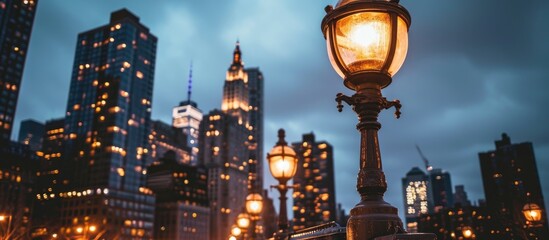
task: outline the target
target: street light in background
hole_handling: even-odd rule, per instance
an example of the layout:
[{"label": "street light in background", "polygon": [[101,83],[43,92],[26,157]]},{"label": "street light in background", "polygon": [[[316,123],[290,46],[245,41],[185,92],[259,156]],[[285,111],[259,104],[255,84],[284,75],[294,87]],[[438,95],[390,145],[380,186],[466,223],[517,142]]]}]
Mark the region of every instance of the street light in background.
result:
[{"label": "street light in background", "polygon": [[297,168],[297,162],[298,160],[295,152],[291,147],[287,146],[285,139],[285,133],[283,129],[278,130],[278,136],[279,140],[269,153],[267,155],[270,171],[273,177],[279,181],[279,185],[273,186],[273,187],[277,188],[280,193],[280,212],[278,222],[279,229],[275,234],[275,239],[284,239],[288,233],[288,222],[286,202],[287,198],[286,196],[288,189],[293,187],[285,185],[295,175]]},{"label": "street light in background", "polygon": [[540,207],[537,204],[533,203],[528,203],[523,206],[522,212],[524,216],[527,221],[533,223],[537,223],[541,221],[542,215],[542,211]]},{"label": "street light in background", "polygon": [[408,46],[408,30],[411,22],[411,18],[407,10],[398,4],[398,0],[340,0],[335,7],[329,6],[325,8],[327,14],[322,21],[322,31],[326,40],[329,59],[334,69],[344,80],[344,85],[357,93],[350,97],[339,93],[336,98],[339,112],[344,107],[340,102],[345,102],[353,107],[359,118],[357,128],[361,134],[360,165],[357,183],[357,190],[361,197],[361,201],[351,210],[347,228],[347,239],[357,239],[363,240],[405,232],[396,208],[384,201],[383,196],[387,188],[387,184],[383,170],[378,141],[378,131],[382,125],[377,121],[380,111],[394,106],[396,110],[395,115],[399,119],[401,103],[397,100],[388,102],[382,95],[381,90],[391,84],[392,78],[402,65],[406,57]]},{"label": "street light in background", "polygon": [[261,195],[257,193],[250,193],[246,198],[246,204],[245,202],[246,210],[250,216],[251,223],[250,230],[250,238],[254,240],[257,239],[256,226],[256,224],[259,219],[262,212],[263,206],[263,199]]},{"label": "street light in background", "polygon": [[472,238],[474,238],[474,234],[473,230],[469,227],[463,227],[462,229],[462,233],[463,237],[467,239]]}]

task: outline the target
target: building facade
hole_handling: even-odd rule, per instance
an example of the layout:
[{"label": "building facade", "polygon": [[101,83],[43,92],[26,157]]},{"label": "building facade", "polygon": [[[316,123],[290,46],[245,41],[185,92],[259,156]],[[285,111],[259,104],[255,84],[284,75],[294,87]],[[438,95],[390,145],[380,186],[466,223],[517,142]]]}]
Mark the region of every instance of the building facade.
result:
[{"label": "building facade", "polygon": [[[513,144],[509,136],[505,132],[500,140],[495,141],[495,150],[479,153],[479,157],[483,183],[486,200],[486,204],[508,233],[507,237],[512,238],[518,238],[524,235],[534,234],[540,239],[549,239],[546,210],[538,173],[535,156],[532,143],[528,142]],[[522,213],[523,207],[528,204],[535,204],[539,206],[542,211],[541,221],[536,223],[527,221]]]},{"label": "building facade", "polygon": [[257,189],[262,189],[264,180],[263,179],[264,174],[263,169],[264,164],[263,157],[264,151],[263,147],[264,143],[264,128],[263,124],[264,114],[264,78],[262,73],[258,67],[253,68],[246,68],[245,71],[248,76],[248,86],[249,108],[249,128],[253,139],[256,146],[253,150],[256,161],[256,166],[255,176],[256,174],[255,184]]},{"label": "building facade", "polygon": [[402,188],[404,200],[404,209],[405,213],[406,227],[409,232],[418,232],[417,230],[418,220],[421,214],[427,214],[432,212],[432,197],[429,176],[417,167],[413,167],[406,175],[406,177],[402,178]]},{"label": "building facade", "polygon": [[210,231],[210,239],[214,240],[228,238],[231,225],[235,221],[238,214],[242,211],[248,191],[248,159],[249,157],[247,140],[249,135],[249,131],[243,124],[239,124],[239,119],[235,117],[218,110],[212,110],[206,115],[201,123],[200,140],[200,150],[199,159],[208,169],[208,191],[210,206],[211,218]]},{"label": "building facade", "polygon": [[64,128],[65,140],[64,164],[71,167],[72,173],[68,189],[59,196],[63,198],[61,217],[62,231],[68,234],[92,234],[78,229],[94,226],[95,234],[101,234],[107,238],[130,239],[140,238],[145,239],[152,238],[154,197],[141,190],[144,185],[146,161],[149,151],[150,118],[155,66],[157,39],[146,26],[140,23],[139,18],[127,10],[123,9],[112,13],[108,24],[79,34],[72,74]]},{"label": "building facade", "polygon": [[324,141],[317,142],[313,133],[303,135],[302,141],[291,144],[298,155],[298,167],[292,182],[298,186],[294,188],[293,199],[293,213],[294,217],[292,221],[294,231],[336,220],[336,210],[335,189],[333,148],[328,142]]},{"label": "building facade", "polygon": [[18,138],[18,142],[29,146],[31,150],[36,151],[41,150],[44,133],[44,124],[43,124],[32,119],[22,120],[21,123]]},{"label": "building facade", "polygon": [[152,161],[157,160],[169,151],[173,151],[176,155],[176,159],[178,163],[185,164],[191,164],[191,148],[187,144],[187,135],[181,130],[163,122],[155,119],[152,123],[151,132],[149,136],[150,144],[150,153],[147,162],[149,165]]},{"label": "building facade", "polygon": [[454,206],[453,197],[452,186],[450,173],[439,168],[434,168],[428,172],[429,176],[429,180],[431,184],[431,188],[430,190],[432,194],[433,211],[437,212],[445,208],[450,208]]},{"label": "building facade", "polygon": [[30,149],[29,146],[14,142],[5,142],[0,145],[0,239],[17,239],[24,238],[30,229],[33,199],[32,195],[33,189],[36,179],[36,163],[39,159],[35,152]]},{"label": "building facade", "polygon": [[0,143],[9,141],[11,136],[19,92],[21,87],[21,83],[33,25],[38,2],[38,0],[0,0],[0,92]]},{"label": "building facade", "polygon": [[504,228],[500,225],[498,223],[488,209],[484,206],[458,206],[450,208],[444,208],[436,212],[429,214],[423,214],[418,217],[418,229],[420,232],[433,233],[437,235],[437,239],[442,240],[465,239],[524,239],[522,238],[510,238],[506,237]]},{"label": "building facade", "polygon": [[180,163],[176,158],[176,153],[172,151],[165,152],[164,157],[154,162],[147,170],[147,187],[153,191],[156,196],[154,234],[154,239],[159,240],[186,239],[209,239],[210,229],[210,212],[208,200],[207,186],[208,182],[207,178],[208,172],[206,168],[199,166],[192,166]]}]

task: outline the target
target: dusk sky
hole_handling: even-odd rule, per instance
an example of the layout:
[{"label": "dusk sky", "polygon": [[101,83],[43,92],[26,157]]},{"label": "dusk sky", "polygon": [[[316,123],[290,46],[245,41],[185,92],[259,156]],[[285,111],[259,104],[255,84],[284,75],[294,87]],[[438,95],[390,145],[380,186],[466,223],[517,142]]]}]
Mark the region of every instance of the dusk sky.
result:
[{"label": "dusk sky", "polygon": [[[43,121],[64,116],[68,94],[77,34],[107,24],[111,11],[126,8],[135,13],[159,40],[158,45],[153,103],[153,118],[170,123],[172,107],[185,99],[189,64],[193,61],[193,99],[205,113],[220,107],[225,73],[230,64],[235,42],[239,38],[245,67],[259,67],[265,78],[265,151],[270,150],[277,140],[276,129],[285,128],[288,142],[300,141],[302,134],[314,132],[317,140],[327,140],[335,148],[336,201],[342,203],[347,212],[360,200],[355,190],[358,167],[359,135],[355,128],[357,117],[348,106],[339,114],[334,99],[338,92],[352,94],[330,65],[320,27],[326,5],[335,4],[335,0],[231,0],[225,1],[203,0],[164,0],[160,1],[126,0],[92,1],[41,0],[38,7],[17,108],[13,138],[17,136],[20,121],[29,118]],[[401,119],[394,119],[392,110],[381,112],[380,144],[383,164],[389,187],[385,199],[398,208],[402,217],[403,199],[400,179],[414,166],[424,167],[414,145],[419,145],[433,166],[451,172],[452,185],[463,184],[472,202],[484,197],[478,153],[495,149],[494,143],[505,131],[514,143],[533,141],[546,206],[549,206],[549,114],[549,30],[549,1],[504,1],[492,0],[470,1],[404,0],[400,2],[412,15],[408,56],[403,66],[383,93],[389,99],[400,99],[403,105]],[[274,184],[268,169],[264,169],[269,184]],[[277,191],[270,191],[271,196],[278,196]]]}]

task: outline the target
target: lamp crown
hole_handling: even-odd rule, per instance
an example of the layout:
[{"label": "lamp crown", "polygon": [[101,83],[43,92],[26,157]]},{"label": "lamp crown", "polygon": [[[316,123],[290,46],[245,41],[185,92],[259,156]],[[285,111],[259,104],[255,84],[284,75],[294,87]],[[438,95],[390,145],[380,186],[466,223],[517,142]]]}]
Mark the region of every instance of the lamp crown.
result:
[{"label": "lamp crown", "polygon": [[285,130],[281,128],[281,129],[278,130],[278,139],[279,137],[277,144],[278,145],[284,146],[288,144],[287,143],[285,140]]}]

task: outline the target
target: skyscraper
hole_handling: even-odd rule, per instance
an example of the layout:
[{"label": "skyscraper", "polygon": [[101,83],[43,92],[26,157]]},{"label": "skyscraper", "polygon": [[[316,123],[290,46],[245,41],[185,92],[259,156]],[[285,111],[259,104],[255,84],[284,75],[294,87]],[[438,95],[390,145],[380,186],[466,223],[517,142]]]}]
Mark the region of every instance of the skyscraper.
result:
[{"label": "skyscraper", "polygon": [[18,97],[21,86],[21,82],[26,58],[38,0],[0,0],[0,83],[0,145],[9,140],[11,135]]},{"label": "skyscraper", "polygon": [[[495,150],[479,153],[479,157],[483,183],[487,206],[494,214],[503,226],[509,230],[509,238],[518,238],[524,235],[524,229],[528,232],[536,231],[539,239],[549,239],[546,211],[542,192],[532,143],[526,142],[516,144],[512,144],[509,136],[505,132],[500,140],[495,141]],[[527,222],[522,212],[523,207],[528,204],[536,204],[542,209],[542,217],[540,223],[531,223]]]},{"label": "skyscraper", "polygon": [[237,41],[235,49],[233,53],[233,61],[226,74],[223,90],[223,96],[221,108],[224,113],[234,117],[238,120],[238,123],[248,127],[249,125],[249,101],[248,78],[248,73],[244,70],[244,66],[242,60],[242,55],[239,42]]},{"label": "skyscraper", "polygon": [[248,129],[235,117],[218,110],[212,110],[206,115],[201,123],[199,160],[208,168],[208,191],[211,213],[211,228],[210,239],[215,240],[228,238],[230,230],[231,224],[235,222],[237,216],[243,209],[245,199],[248,192],[248,159],[249,157],[247,140],[249,135]]},{"label": "skyscraper", "polygon": [[450,208],[454,206],[453,199],[453,194],[452,189],[451,178],[450,173],[439,168],[435,168],[428,172],[429,176],[429,180],[431,184],[431,190],[433,202],[433,211],[437,212],[444,208]]},{"label": "skyscraper", "polygon": [[44,134],[44,124],[43,124],[32,119],[27,119],[21,122],[18,139],[18,142],[29,146],[31,150],[36,151],[41,150],[42,145],[42,141]]},{"label": "skyscraper", "polygon": [[70,165],[73,170],[68,190],[59,195],[64,199],[61,223],[65,232],[74,232],[74,227],[93,226],[97,233],[103,233],[106,238],[132,239],[152,237],[154,197],[142,191],[144,185],[146,161],[149,151],[149,142],[151,106],[154,78],[157,38],[151,34],[148,28],[139,22],[139,18],[127,10],[123,9],[112,13],[109,24],[78,34],[77,44],[66,114],[65,129],[65,165]]},{"label": "skyscraper", "polygon": [[156,161],[148,168],[147,181],[147,185],[156,195],[155,222],[154,239],[159,240],[186,239],[209,239],[210,210],[208,202],[207,185],[208,181],[207,176],[208,174],[207,169],[201,166],[192,166],[178,162],[174,151],[168,151],[163,157]]},{"label": "skyscraper", "polygon": [[34,204],[33,219],[33,225],[37,227],[41,227],[48,230],[43,231],[43,235],[48,236],[57,231],[61,227],[56,223],[60,216],[61,203],[60,193],[67,189],[70,178],[71,168],[64,164],[62,156],[63,152],[64,134],[64,124],[65,118],[59,118],[46,121],[44,128],[44,132],[42,149],[36,153],[41,157],[39,162],[39,166],[35,188],[36,198]]},{"label": "skyscraper", "polygon": [[149,165],[152,161],[160,159],[166,152],[170,151],[174,152],[176,161],[182,164],[191,164],[191,148],[187,144],[187,135],[179,129],[172,126],[163,122],[158,120],[153,120],[152,125],[151,132],[149,136],[150,144],[150,153],[147,161]]},{"label": "skyscraper", "polygon": [[336,220],[335,182],[334,175],[334,167],[333,148],[328,142],[324,141],[317,142],[313,133],[303,135],[301,142],[292,143],[293,148],[296,152],[298,157],[298,166],[296,174],[293,179],[295,185],[299,185],[294,189],[293,198],[294,199],[293,206],[293,229],[297,230]]},{"label": "skyscraper", "polygon": [[203,115],[202,111],[197,107],[197,103],[191,100],[192,88],[192,65],[191,65],[188,82],[187,100],[180,102],[179,106],[174,107],[172,112],[173,122],[173,126],[180,129],[187,137],[187,144],[191,149],[191,158],[190,162],[192,165],[196,165],[198,160],[199,144],[198,142],[200,121],[202,121]]},{"label": "skyscraper", "polygon": [[409,232],[417,232],[418,219],[421,214],[426,214],[432,212],[432,196],[429,178],[430,177],[417,167],[413,167],[406,175],[406,177],[402,178],[402,185],[404,201],[404,209],[405,213],[406,227]]},{"label": "skyscraper", "polygon": [[257,147],[255,149],[256,162],[256,187],[260,190],[263,186],[263,157],[264,129],[263,125],[264,95],[264,80],[262,72],[257,68],[246,68],[245,71],[248,76],[248,86],[249,108],[249,128],[251,131],[251,135],[255,141]]}]

